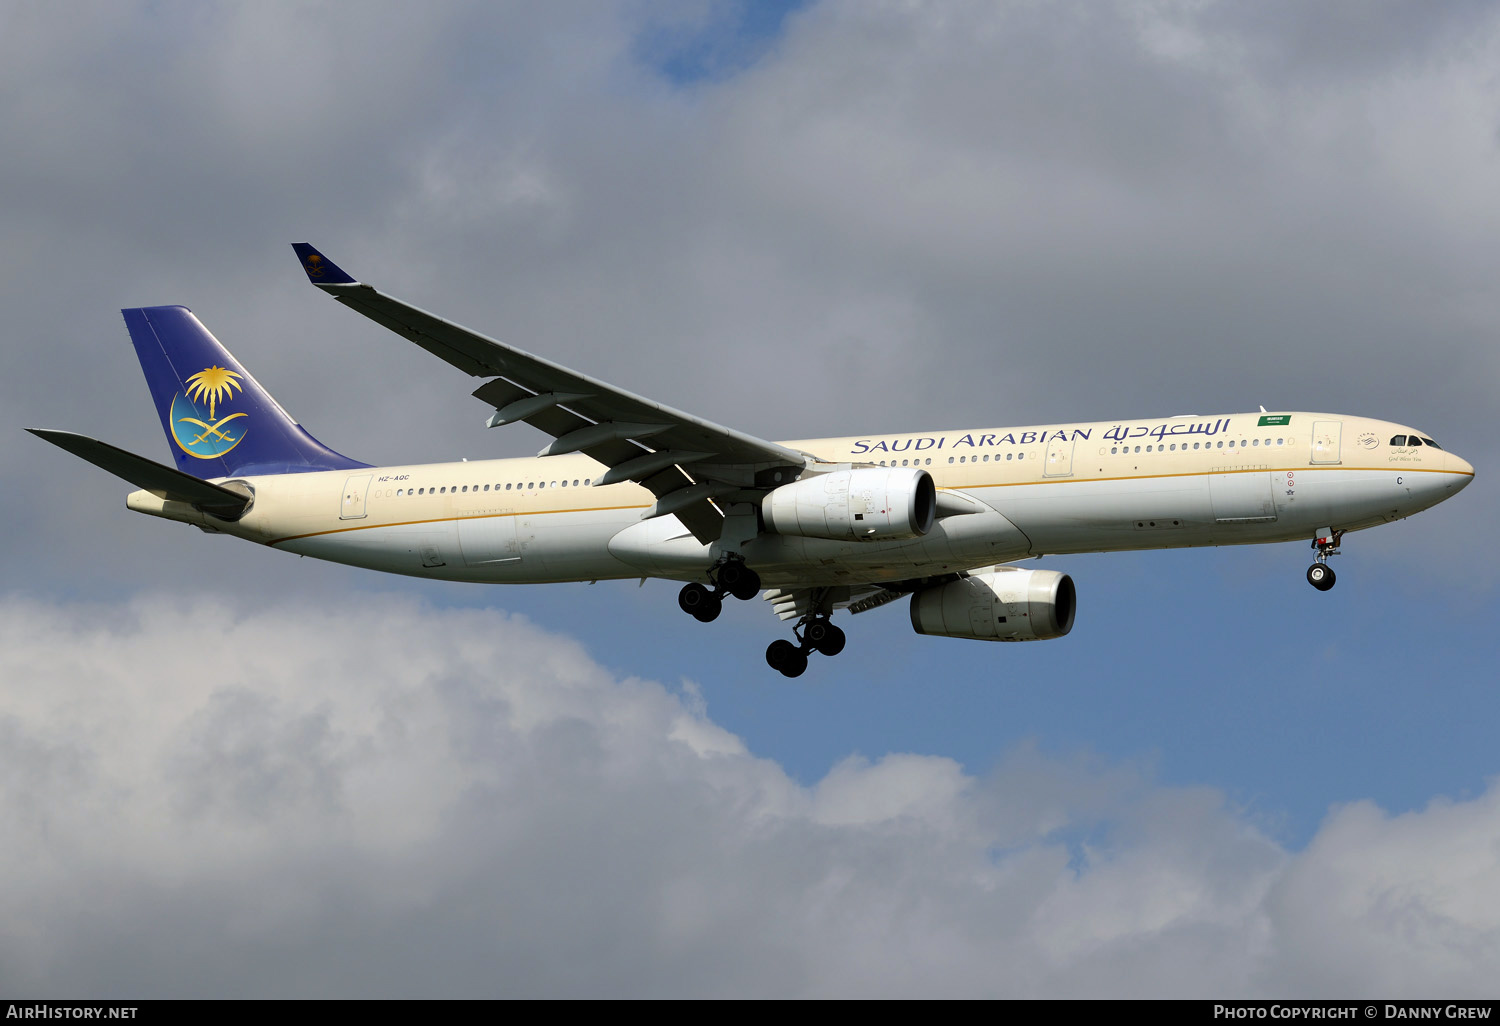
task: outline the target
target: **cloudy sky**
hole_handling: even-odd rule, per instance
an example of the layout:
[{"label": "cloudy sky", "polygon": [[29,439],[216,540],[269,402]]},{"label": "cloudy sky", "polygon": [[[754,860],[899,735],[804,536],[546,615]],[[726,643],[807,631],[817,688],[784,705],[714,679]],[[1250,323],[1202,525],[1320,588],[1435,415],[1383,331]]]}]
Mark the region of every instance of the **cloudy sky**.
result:
[{"label": "cloudy sky", "polygon": [[[914,995],[1491,995],[1500,946],[1500,716],[1494,382],[1500,379],[1500,11],[1465,3],[805,3],[294,4],[0,3],[0,516],[0,992],[65,996]],[[1414,519],[1346,539],[1334,592],[1308,589],[1304,546],[1049,559],[1079,583],[1081,612],[1068,639],[1017,647],[916,637],[898,605],[847,620],[850,649],[790,682],[763,666],[765,643],[785,632],[761,603],[736,604],[708,627],[682,617],[665,582],[494,589],[424,584],[296,559],[126,512],[121,484],[22,433],[25,426],[69,427],[164,461],[165,443],[118,313],[122,306],[186,303],[316,436],[343,453],[381,464],[530,454],[541,442],[528,427],[488,432],[469,379],[308,288],[287,243],[305,239],[381,289],[625,387],[771,439],[1269,408],[1340,411],[1413,423],[1474,463],[1479,477],[1458,499]]]}]

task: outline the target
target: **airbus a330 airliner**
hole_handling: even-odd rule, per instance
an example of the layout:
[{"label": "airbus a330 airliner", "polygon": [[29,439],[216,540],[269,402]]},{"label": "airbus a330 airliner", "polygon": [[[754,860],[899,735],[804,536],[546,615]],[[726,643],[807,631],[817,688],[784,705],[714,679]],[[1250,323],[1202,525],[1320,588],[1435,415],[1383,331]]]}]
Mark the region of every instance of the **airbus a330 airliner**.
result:
[{"label": "airbus a330 airliner", "polygon": [[128,508],[306,556],[410,576],[487,583],[531,583],[655,577],[684,582],[678,604],[701,622],[717,618],[724,594],[748,600],[763,590],[796,639],[772,642],[765,660],[789,678],[805,672],[810,652],[837,655],[846,637],[830,620],[836,608],[861,613],[908,595],[912,627],[921,634],[994,641],[1050,640],[1070,633],[1077,597],[1068,574],[1008,565],[1046,554],[1263,543],[1310,539],[1316,554],[1306,579],[1321,591],[1335,584],[1329,561],[1344,534],[1407,517],[1455,494],[1473,480],[1473,467],[1420,431],[1392,422],[1324,413],[1268,412],[772,442],[667,407],[458,326],[357,281],[308,244],[293,245],[313,285],[483,382],[472,394],[493,408],[489,427],[525,422],[554,438],[533,458],[376,467],[337,454],[306,433],[187,309],[177,305],[122,312],[176,461],[175,469],[71,432],[33,429],[34,433],[136,485]]}]

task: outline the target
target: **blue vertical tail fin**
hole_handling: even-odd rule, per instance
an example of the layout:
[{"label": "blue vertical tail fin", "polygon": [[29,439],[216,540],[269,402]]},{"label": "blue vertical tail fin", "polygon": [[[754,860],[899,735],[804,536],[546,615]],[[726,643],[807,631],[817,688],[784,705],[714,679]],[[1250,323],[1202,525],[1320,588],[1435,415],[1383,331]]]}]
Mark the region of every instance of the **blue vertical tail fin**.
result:
[{"label": "blue vertical tail fin", "polygon": [[161,419],[177,468],[198,478],[353,469],[368,466],[332,451],[312,437],[277,403],[187,308],[180,306],[123,309],[124,319]]}]

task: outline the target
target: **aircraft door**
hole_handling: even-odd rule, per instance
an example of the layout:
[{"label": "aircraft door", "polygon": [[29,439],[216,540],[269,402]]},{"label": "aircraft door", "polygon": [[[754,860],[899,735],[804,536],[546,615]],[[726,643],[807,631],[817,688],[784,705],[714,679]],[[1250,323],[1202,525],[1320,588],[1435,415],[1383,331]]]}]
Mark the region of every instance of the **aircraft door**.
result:
[{"label": "aircraft door", "polygon": [[1076,439],[1069,439],[1065,440],[1059,437],[1050,442],[1048,446],[1044,471],[1044,477],[1066,477],[1072,475],[1072,464]]},{"label": "aircraft door", "polygon": [[1313,427],[1312,449],[1310,464],[1341,464],[1341,455],[1340,451],[1342,422],[1338,421],[1315,421]]},{"label": "aircraft door", "polygon": [[340,519],[358,519],[366,517],[366,496],[373,474],[350,476],[344,485],[341,506]]},{"label": "aircraft door", "polygon": [[1256,470],[1246,472],[1214,473],[1209,476],[1211,502],[1216,523],[1250,523],[1274,521],[1277,517],[1272,490],[1272,474],[1268,471]]},{"label": "aircraft door", "polygon": [[517,537],[516,518],[507,509],[502,515],[466,518],[458,521],[458,538],[465,565],[469,567],[487,567],[499,564],[519,562],[522,557]]}]

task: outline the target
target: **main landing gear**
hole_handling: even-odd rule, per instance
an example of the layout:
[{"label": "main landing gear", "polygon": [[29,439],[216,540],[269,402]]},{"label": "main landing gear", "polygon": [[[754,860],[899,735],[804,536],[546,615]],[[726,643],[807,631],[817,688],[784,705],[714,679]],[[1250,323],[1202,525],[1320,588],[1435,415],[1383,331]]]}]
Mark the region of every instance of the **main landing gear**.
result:
[{"label": "main landing gear", "polygon": [[[829,599],[829,588],[814,589],[807,603],[807,611],[793,629],[796,643],[784,639],[773,642],[766,651],[766,660],[770,666],[789,678],[798,677],[807,670],[809,653],[818,652],[831,657],[842,652],[846,644],[846,633],[831,622],[832,605]],[[712,567],[708,573],[712,588],[697,582],[685,584],[679,593],[679,607],[701,622],[711,622],[721,614],[724,593],[744,601],[753,598],[760,592],[761,583],[758,574],[738,558],[729,558]]]},{"label": "main landing gear", "polygon": [[789,678],[800,676],[808,667],[808,652],[816,651],[830,657],[839,654],[845,647],[846,635],[840,628],[832,624],[828,616],[810,613],[803,617],[794,631],[798,645],[782,638],[770,644],[766,653],[767,664]]},{"label": "main landing gear", "polygon": [[726,593],[740,600],[751,600],[760,590],[760,580],[758,574],[739,559],[732,559],[718,564],[708,572],[713,590],[697,582],[686,584],[679,593],[679,605],[682,610],[701,622],[710,622],[718,617],[722,609],[722,597]]},{"label": "main landing gear", "polygon": [[801,676],[807,669],[807,652],[820,652],[824,655],[836,655],[842,651],[846,638],[840,628],[835,627],[828,615],[832,610],[825,602],[826,589],[822,589],[808,604],[808,610],[791,630],[796,637],[795,645],[787,639],[775,640],[765,651],[765,663],[783,676]]},{"label": "main landing gear", "polygon": [[1317,551],[1314,562],[1307,570],[1307,580],[1313,587],[1321,591],[1327,591],[1336,584],[1336,575],[1331,567],[1326,564],[1329,556],[1339,554],[1339,543],[1345,531],[1323,528],[1318,531],[1312,544]]}]

